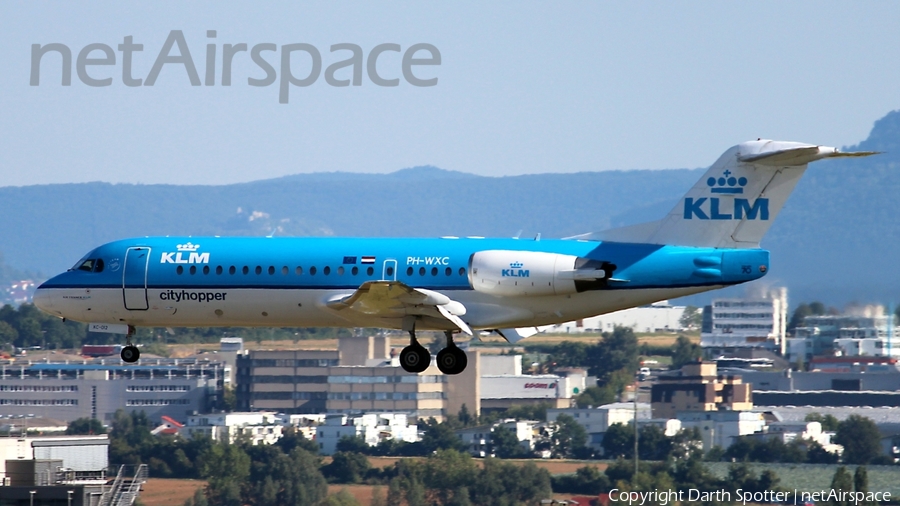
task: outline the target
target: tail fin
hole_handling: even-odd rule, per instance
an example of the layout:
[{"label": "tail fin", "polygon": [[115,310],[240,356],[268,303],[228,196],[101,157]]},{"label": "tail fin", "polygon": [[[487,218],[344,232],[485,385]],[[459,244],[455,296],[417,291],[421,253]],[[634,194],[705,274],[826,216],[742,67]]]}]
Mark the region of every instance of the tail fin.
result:
[{"label": "tail fin", "polygon": [[729,149],[723,154],[665,218],[661,220],[589,234],[577,238],[609,241],[728,248],[756,248],[783,206],[810,162],[828,158],[872,155],[876,152],[841,153],[835,148],[792,142],[759,140],[742,143]]}]

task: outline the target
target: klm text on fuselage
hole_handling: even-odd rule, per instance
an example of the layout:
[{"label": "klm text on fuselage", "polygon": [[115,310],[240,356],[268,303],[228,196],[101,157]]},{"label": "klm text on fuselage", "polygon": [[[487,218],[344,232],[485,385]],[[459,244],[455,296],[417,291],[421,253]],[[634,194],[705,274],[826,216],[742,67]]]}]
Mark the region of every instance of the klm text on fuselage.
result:
[{"label": "klm text on fuselage", "polygon": [[684,219],[719,220],[745,219],[765,221],[769,220],[769,198],[758,198],[751,204],[748,199],[738,198],[733,198],[733,207],[729,208],[727,203],[730,199],[721,199],[717,197],[703,197],[695,199],[687,196],[684,201]]}]

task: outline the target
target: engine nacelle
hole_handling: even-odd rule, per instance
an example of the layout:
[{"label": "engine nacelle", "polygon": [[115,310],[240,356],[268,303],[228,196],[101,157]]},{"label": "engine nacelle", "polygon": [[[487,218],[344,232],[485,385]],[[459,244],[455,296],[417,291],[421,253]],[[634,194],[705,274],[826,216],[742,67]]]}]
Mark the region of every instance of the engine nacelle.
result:
[{"label": "engine nacelle", "polygon": [[575,268],[576,256],[542,252],[498,250],[489,250],[473,253],[469,263],[469,281],[474,290],[500,296],[534,296],[572,294],[577,292],[574,278],[571,274]]}]

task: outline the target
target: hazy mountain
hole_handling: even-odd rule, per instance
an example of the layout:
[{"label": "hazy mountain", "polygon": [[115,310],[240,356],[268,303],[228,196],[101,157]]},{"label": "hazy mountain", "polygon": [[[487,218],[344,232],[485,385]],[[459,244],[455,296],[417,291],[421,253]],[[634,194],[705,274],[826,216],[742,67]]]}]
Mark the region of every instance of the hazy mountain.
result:
[{"label": "hazy mountain", "polygon": [[[277,235],[413,236],[512,236],[522,229],[524,236],[561,237],[660,218],[702,174],[702,169],[653,170],[485,177],[426,166],[406,169],[389,174],[324,173],[304,174],[226,186],[137,185],[94,183],[0,188],[0,213],[7,218],[0,223],[0,249],[10,267],[50,273],[66,269],[93,246],[118,238],[148,235],[267,235],[274,230]],[[821,299],[832,304],[877,301],[888,302],[895,296],[900,303],[900,271],[894,263],[900,241],[900,228],[893,221],[900,209],[897,198],[900,188],[900,110],[877,121],[868,139],[849,149],[885,151],[883,155],[861,159],[825,161],[812,165],[762,244],[772,251],[772,269],[764,282],[787,284],[793,301]],[[709,153],[711,163],[720,153]]]}]

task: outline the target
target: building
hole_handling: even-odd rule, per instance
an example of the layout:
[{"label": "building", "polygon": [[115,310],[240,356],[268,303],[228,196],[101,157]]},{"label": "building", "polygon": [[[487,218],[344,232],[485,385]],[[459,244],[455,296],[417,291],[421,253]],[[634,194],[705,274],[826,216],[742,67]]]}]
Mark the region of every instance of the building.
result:
[{"label": "building", "polygon": [[839,445],[835,445],[831,442],[836,432],[822,430],[821,423],[817,422],[800,422],[776,421],[767,423],[762,432],[749,435],[749,437],[761,439],[777,439],[786,444],[798,439],[810,441],[814,441],[824,447],[826,451],[839,453],[841,449]]},{"label": "building", "polygon": [[501,411],[517,405],[546,404],[555,409],[568,408],[576,396],[585,389],[587,374],[585,370],[576,368],[560,370],[560,374],[526,375],[522,373],[522,355],[481,355],[480,395],[482,412]]},{"label": "building", "polygon": [[617,326],[632,328],[635,332],[676,332],[681,329],[680,321],[685,310],[685,306],[670,306],[666,300],[647,306],[632,308],[553,326],[546,332],[559,333],[579,333],[588,332],[592,333],[611,332]]},{"label": "building", "polygon": [[361,438],[370,446],[376,446],[384,440],[392,440],[412,443],[418,441],[418,428],[416,424],[410,424],[406,413],[370,413],[357,416],[352,416],[337,414],[326,416],[323,424],[316,427],[316,440],[322,454],[329,455],[335,453],[338,442],[344,438]]},{"label": "building", "polygon": [[681,423],[682,428],[686,429],[697,428],[700,433],[704,451],[708,451],[714,447],[728,448],[734,442],[735,438],[760,432],[764,430],[766,423],[763,413],[750,411],[682,411],[677,413],[677,418]]},{"label": "building", "polygon": [[338,350],[249,351],[237,357],[236,393],[238,409],[245,411],[267,410],[290,414],[351,414],[375,412],[406,413],[413,417],[443,420],[445,416],[457,414],[464,404],[471,413],[480,413],[480,352],[468,352],[468,367],[461,375],[445,376],[433,365],[424,372],[416,375],[405,372],[391,355],[389,338],[382,337],[354,338],[340,338]]},{"label": "building", "polygon": [[[547,409],[547,421],[556,421],[560,415],[564,414],[570,416],[578,423],[584,427],[588,435],[588,445],[597,450],[601,448],[603,437],[611,425],[618,423],[626,425],[635,421],[635,404],[631,402],[620,402],[589,408]],[[650,421],[651,417],[651,405],[646,403],[637,403],[637,410],[638,423]]]},{"label": "building", "polygon": [[466,428],[457,430],[456,433],[460,440],[467,445],[470,454],[477,457],[495,456],[492,438],[492,434],[497,427],[503,427],[512,431],[524,449],[531,452],[534,448],[535,432],[537,421],[521,421],[513,419],[507,419],[492,424]]},{"label": "building", "polygon": [[214,441],[226,441],[230,444],[242,439],[249,441],[252,445],[265,444],[272,444],[282,437],[283,427],[273,412],[235,412],[228,413],[196,415],[188,417],[187,424],[178,429],[181,436],[191,438],[200,435],[210,438]]},{"label": "building", "polygon": [[751,385],[744,383],[740,375],[718,375],[715,362],[698,362],[683,366],[681,370],[676,372],[660,374],[651,389],[652,418],[682,418],[676,415],[683,412],[746,411],[753,407]]},{"label": "building", "polygon": [[726,299],[714,299],[711,305],[704,308],[701,338],[701,346],[712,354],[735,348],[764,348],[784,354],[786,345],[787,309],[787,290],[782,288],[773,291],[763,298],[749,299],[730,298]]},{"label": "building", "polygon": [[[803,326],[795,329],[795,339],[802,341],[803,345],[797,343],[793,361],[801,360],[807,362],[816,356],[828,355],[893,357],[900,356],[900,342],[896,341],[897,330],[894,315],[885,315],[882,306],[874,306],[861,309],[858,314],[842,315],[817,315],[804,318]],[[802,351],[806,354],[802,357],[798,354]]]},{"label": "building", "polygon": [[186,420],[190,414],[209,412],[216,403],[225,384],[228,373],[227,368],[222,362],[196,359],[144,359],[137,365],[125,365],[118,359],[79,359],[60,362],[35,362],[19,359],[0,365],[0,410],[4,415],[45,417],[68,422],[82,417],[95,418],[109,424],[118,408],[128,411],[144,411],[151,420],[159,420],[164,414],[176,420]]},{"label": "building", "polygon": [[[0,438],[0,478],[15,478],[9,467],[13,462],[58,461],[57,467],[46,471],[55,473],[63,469],[71,473],[71,479],[77,481],[95,481],[105,484],[108,465],[108,452],[109,440],[108,435],[94,435],[90,436],[45,436]],[[38,481],[31,484],[51,484],[56,478],[51,479],[46,476],[38,476]]]}]

